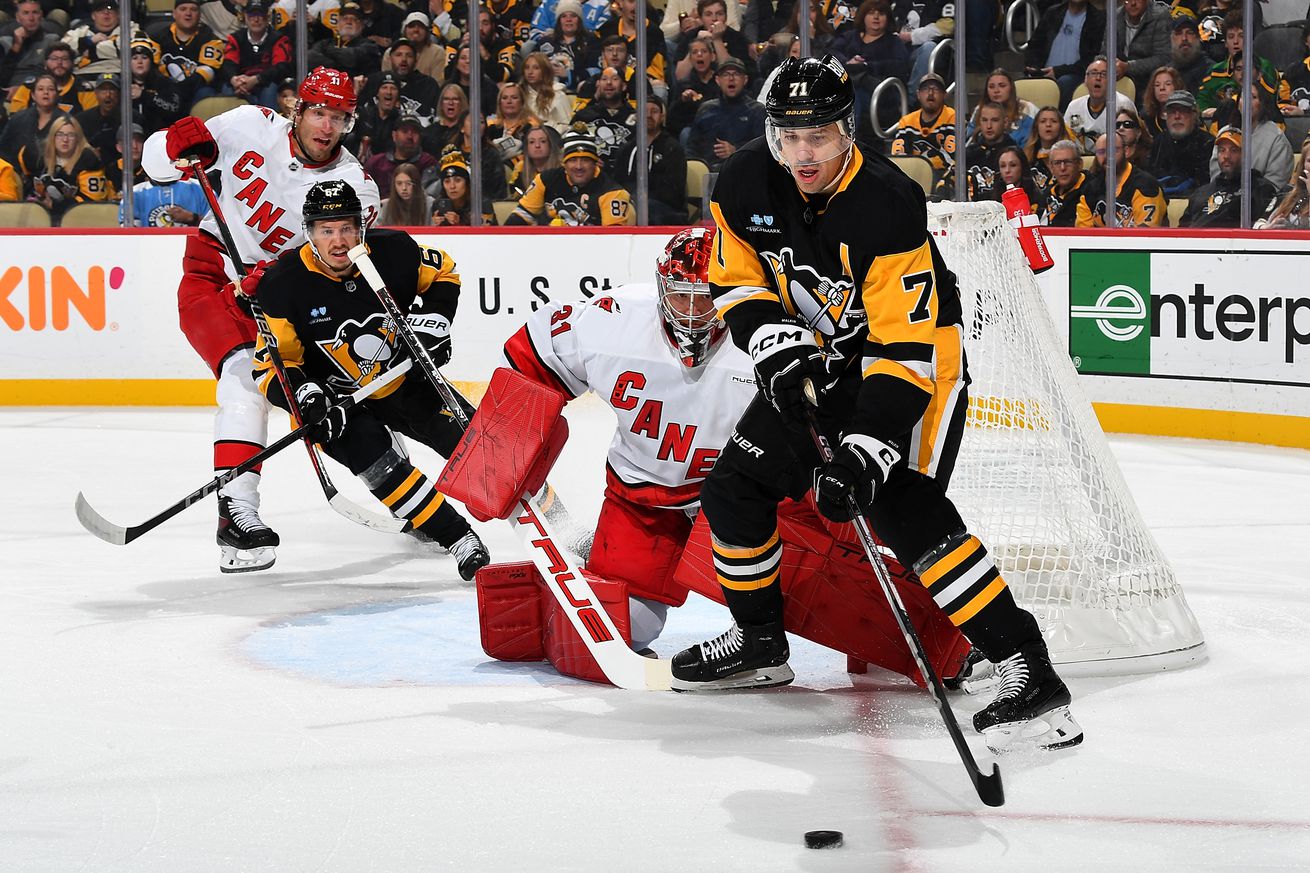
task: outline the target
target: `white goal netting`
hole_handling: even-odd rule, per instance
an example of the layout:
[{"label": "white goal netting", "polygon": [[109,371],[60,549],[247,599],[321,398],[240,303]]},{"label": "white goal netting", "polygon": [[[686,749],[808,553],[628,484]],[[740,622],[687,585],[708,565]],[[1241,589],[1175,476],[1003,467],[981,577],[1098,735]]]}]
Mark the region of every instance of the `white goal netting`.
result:
[{"label": "white goal netting", "polygon": [[1021,250],[999,204],[930,204],[929,224],[946,261],[960,279],[969,370],[973,380],[968,422],[950,493],[971,529],[986,543],[1018,600],[1037,615],[1056,663],[1079,666],[1078,672],[1115,673],[1172,668],[1203,658],[1203,636],[1171,568],[1139,514]]}]

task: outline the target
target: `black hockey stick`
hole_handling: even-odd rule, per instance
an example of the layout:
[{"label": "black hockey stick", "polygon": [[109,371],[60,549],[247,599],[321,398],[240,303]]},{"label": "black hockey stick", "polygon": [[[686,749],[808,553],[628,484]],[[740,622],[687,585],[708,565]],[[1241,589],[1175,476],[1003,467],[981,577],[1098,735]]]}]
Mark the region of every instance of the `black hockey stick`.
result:
[{"label": "black hockey stick", "polygon": [[[402,519],[369,511],[340,494],[328,474],[320,451],[307,433],[304,440],[311,463],[323,492],[330,506],[341,515],[361,525],[386,532],[399,533],[408,529],[408,522]],[[284,394],[296,429],[303,430],[304,423],[277,346],[277,341],[257,300],[242,293],[238,284],[236,293],[246,299]],[[213,214],[225,247],[239,278],[244,278],[247,273],[213,188],[198,160],[190,159],[191,172],[199,182]]]},{"label": "black hockey stick", "polygon": [[[968,772],[978,795],[984,804],[995,807],[1004,805],[1004,790],[998,766],[994,763],[990,775],[981,771],[961,731],[948,701],[940,678],[930,665],[922,643],[909,618],[905,607],[894,585],[874,539],[870,526],[852,495],[846,498],[846,509],[851,516],[863,548],[899,628],[931,695],[938,706],[939,713]],[[815,412],[818,404],[816,390],[807,378],[803,384],[804,394],[810,405],[806,411],[810,435],[824,463],[832,461],[834,451],[820,430]]]},{"label": "black hockey stick", "polygon": [[[317,422],[301,425],[267,446],[247,460],[215,477],[203,486],[144,522],[133,526],[121,526],[108,521],[92,507],[80,491],[76,497],[76,515],[82,526],[98,538],[115,545],[126,545],[222,487],[240,475],[251,470],[292,443],[309,436],[308,432]],[[347,410],[361,402],[381,388],[394,381],[410,369],[411,361],[403,361],[340,401],[336,406]]]}]

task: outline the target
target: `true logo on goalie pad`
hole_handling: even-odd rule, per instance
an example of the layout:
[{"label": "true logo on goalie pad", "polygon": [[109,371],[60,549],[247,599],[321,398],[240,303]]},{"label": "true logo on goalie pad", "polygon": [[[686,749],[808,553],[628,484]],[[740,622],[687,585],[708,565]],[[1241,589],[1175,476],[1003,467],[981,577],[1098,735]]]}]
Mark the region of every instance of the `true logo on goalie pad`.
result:
[{"label": "true logo on goalie pad", "polygon": [[515,523],[534,527],[539,534],[538,538],[531,540],[532,547],[538,550],[548,563],[547,571],[569,605],[576,610],[576,614],[594,643],[603,643],[615,639],[603,618],[598,614],[598,607],[588,598],[577,598],[568,584],[577,580],[560,550],[538,518],[531,504],[526,500],[520,498],[519,503],[522,513],[515,519]]}]

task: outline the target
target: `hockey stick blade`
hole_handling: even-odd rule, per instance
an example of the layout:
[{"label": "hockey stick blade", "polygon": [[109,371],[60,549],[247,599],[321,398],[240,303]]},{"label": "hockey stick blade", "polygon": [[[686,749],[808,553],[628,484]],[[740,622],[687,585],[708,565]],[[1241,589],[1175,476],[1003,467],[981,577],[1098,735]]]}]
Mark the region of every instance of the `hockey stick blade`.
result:
[{"label": "hockey stick blade", "polygon": [[[141,524],[132,526],[121,526],[109,521],[94,509],[80,491],[77,496],[75,507],[76,516],[85,529],[98,538],[113,545],[126,545],[216,491],[243,473],[254,468],[286,447],[304,438],[316,422],[295,428],[241,464],[231,468]],[[383,387],[393,382],[410,369],[412,362],[405,360],[345,398],[338,404],[348,409],[361,402]]]},{"label": "hockey stick blade", "polygon": [[369,511],[338,492],[333,488],[328,499],[329,506],[340,515],[357,524],[386,533],[405,533],[411,528],[408,520]]}]

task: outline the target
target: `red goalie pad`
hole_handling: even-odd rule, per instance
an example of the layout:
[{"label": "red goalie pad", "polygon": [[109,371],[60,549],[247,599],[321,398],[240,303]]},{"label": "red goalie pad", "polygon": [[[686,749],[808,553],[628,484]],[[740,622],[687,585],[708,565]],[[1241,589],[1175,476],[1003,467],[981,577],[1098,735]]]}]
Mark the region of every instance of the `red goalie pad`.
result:
[{"label": "red goalie pad", "polygon": [[[828,525],[809,503],[785,502],[779,509],[779,535],[783,543],[780,577],[786,602],[784,620],[786,630],[848,655],[850,659],[870,663],[907,676],[922,687],[924,683],[858,540],[853,538],[853,525]],[[970,648],[968,641],[933,602],[927,590],[892,557],[883,557],[933,667],[942,676],[956,676]],[[721,603],[724,599],[713,565],[708,526],[702,515],[696,522],[674,577],[678,582]]]},{"label": "red goalie pad", "polygon": [[[606,684],[608,680],[531,562],[515,562],[486,566],[476,573],[476,584],[482,647],[489,656],[502,661],[550,661],[560,674]],[[631,642],[627,584],[606,580],[583,569],[583,574],[599,601],[611,618],[625,643]]]},{"label": "red goalie pad", "polygon": [[539,491],[568,437],[567,423],[561,416],[566,397],[508,368],[499,368],[494,373],[486,394],[438,479],[437,486],[441,492],[463,503],[472,515],[481,521],[510,516],[520,495]]}]

